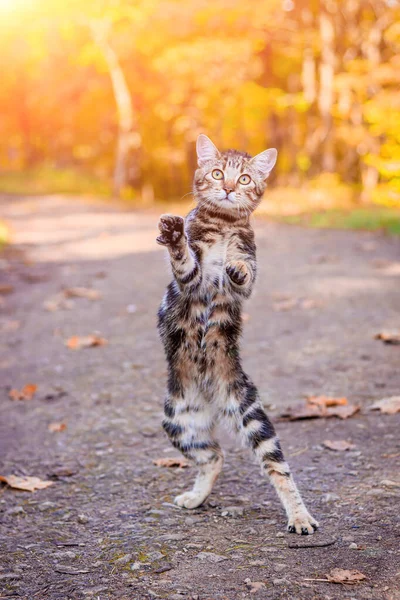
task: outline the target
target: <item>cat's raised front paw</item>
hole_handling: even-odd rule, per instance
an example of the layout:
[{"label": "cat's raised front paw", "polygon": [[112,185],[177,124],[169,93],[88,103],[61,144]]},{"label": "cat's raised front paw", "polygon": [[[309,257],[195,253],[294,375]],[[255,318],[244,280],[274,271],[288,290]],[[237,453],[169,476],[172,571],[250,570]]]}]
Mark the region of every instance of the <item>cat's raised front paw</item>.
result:
[{"label": "cat's raised front paw", "polygon": [[290,518],[288,523],[287,530],[291,533],[295,533],[303,535],[311,535],[318,529],[319,525],[317,521],[307,512],[299,513]]},{"label": "cat's raised front paw", "polygon": [[226,271],[230,279],[237,285],[243,285],[247,280],[249,275],[248,270],[245,263],[241,261],[238,261],[233,263],[229,263],[226,267]]},{"label": "cat's raised front paw", "polygon": [[192,491],[188,491],[174,498],[174,503],[181,507],[187,508],[188,509],[192,509],[196,508],[201,505],[205,501],[206,497],[198,493]]},{"label": "cat's raised front paw", "polygon": [[157,237],[156,241],[161,245],[168,246],[176,246],[181,240],[184,234],[184,220],[182,217],[169,214],[163,214],[160,218],[158,225],[161,235]]}]

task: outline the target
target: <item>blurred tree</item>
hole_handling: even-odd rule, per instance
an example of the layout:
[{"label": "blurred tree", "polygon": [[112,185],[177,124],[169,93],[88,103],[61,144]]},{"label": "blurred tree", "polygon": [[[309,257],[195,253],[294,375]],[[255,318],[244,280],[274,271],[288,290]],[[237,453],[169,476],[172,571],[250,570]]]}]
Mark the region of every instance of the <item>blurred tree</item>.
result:
[{"label": "blurred tree", "polygon": [[2,86],[0,90],[0,165],[6,170],[22,170],[44,162],[58,167],[72,167],[113,181],[116,195],[166,198],[181,196],[190,191],[192,172],[195,167],[194,140],[201,130],[209,134],[220,147],[236,146],[254,153],[274,144],[279,150],[278,168],[270,184],[298,185],[311,179],[333,181],[351,186],[355,197],[393,205],[400,202],[400,98],[397,75],[400,71],[400,4],[395,0],[248,0],[187,0],[88,0],[84,4],[79,0],[37,0],[34,4],[17,0],[1,3],[0,48],[2,55]]}]

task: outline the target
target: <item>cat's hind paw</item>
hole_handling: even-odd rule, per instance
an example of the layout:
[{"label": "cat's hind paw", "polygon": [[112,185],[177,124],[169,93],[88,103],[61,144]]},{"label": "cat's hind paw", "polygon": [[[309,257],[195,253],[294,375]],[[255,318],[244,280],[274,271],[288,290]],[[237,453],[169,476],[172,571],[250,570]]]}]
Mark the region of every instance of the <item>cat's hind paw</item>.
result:
[{"label": "cat's hind paw", "polygon": [[311,535],[318,529],[319,525],[317,521],[307,513],[303,513],[297,514],[290,518],[288,524],[287,529],[289,533],[295,533],[303,535]]},{"label": "cat's hind paw", "polygon": [[174,503],[179,506],[188,509],[193,509],[199,507],[205,501],[206,497],[203,495],[193,491],[188,491],[174,498]]}]

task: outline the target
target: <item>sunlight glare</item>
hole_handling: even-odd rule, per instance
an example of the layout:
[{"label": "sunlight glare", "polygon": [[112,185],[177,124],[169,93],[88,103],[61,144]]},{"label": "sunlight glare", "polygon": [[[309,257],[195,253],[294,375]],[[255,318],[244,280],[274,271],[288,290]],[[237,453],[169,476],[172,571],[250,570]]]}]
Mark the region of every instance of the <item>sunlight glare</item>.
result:
[{"label": "sunlight glare", "polygon": [[15,12],[20,9],[31,6],[35,3],[35,0],[0,0],[0,10],[2,13],[9,12]]}]

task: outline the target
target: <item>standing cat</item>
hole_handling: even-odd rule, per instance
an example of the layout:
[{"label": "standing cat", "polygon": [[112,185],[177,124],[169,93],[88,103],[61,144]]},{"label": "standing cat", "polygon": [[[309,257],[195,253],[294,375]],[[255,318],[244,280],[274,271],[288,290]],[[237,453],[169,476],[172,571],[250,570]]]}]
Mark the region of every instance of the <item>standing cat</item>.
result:
[{"label": "standing cat", "polygon": [[305,535],[314,533],[318,526],[316,520],[308,513],[285,460],[275,431],[261,404],[256,387],[243,371],[239,355],[239,339],[241,332],[241,310],[243,301],[250,296],[256,276],[256,249],[253,230],[249,222],[250,215],[259,204],[266,186],[266,180],[276,162],[277,150],[269,149],[252,158],[248,154],[232,150],[220,153],[208,137],[200,135],[197,141],[198,168],[194,180],[194,195],[198,206],[185,218],[166,214],[160,217],[158,243],[167,247],[174,277],[167,289],[158,313],[160,334],[168,363],[168,390],[165,402],[165,418],[163,426],[173,445],[199,467],[193,489],[175,497],[175,504],[192,510],[202,504],[209,495],[223,465],[223,452],[213,433],[217,422],[223,416],[240,432],[274,485],[287,513],[289,531]]}]

